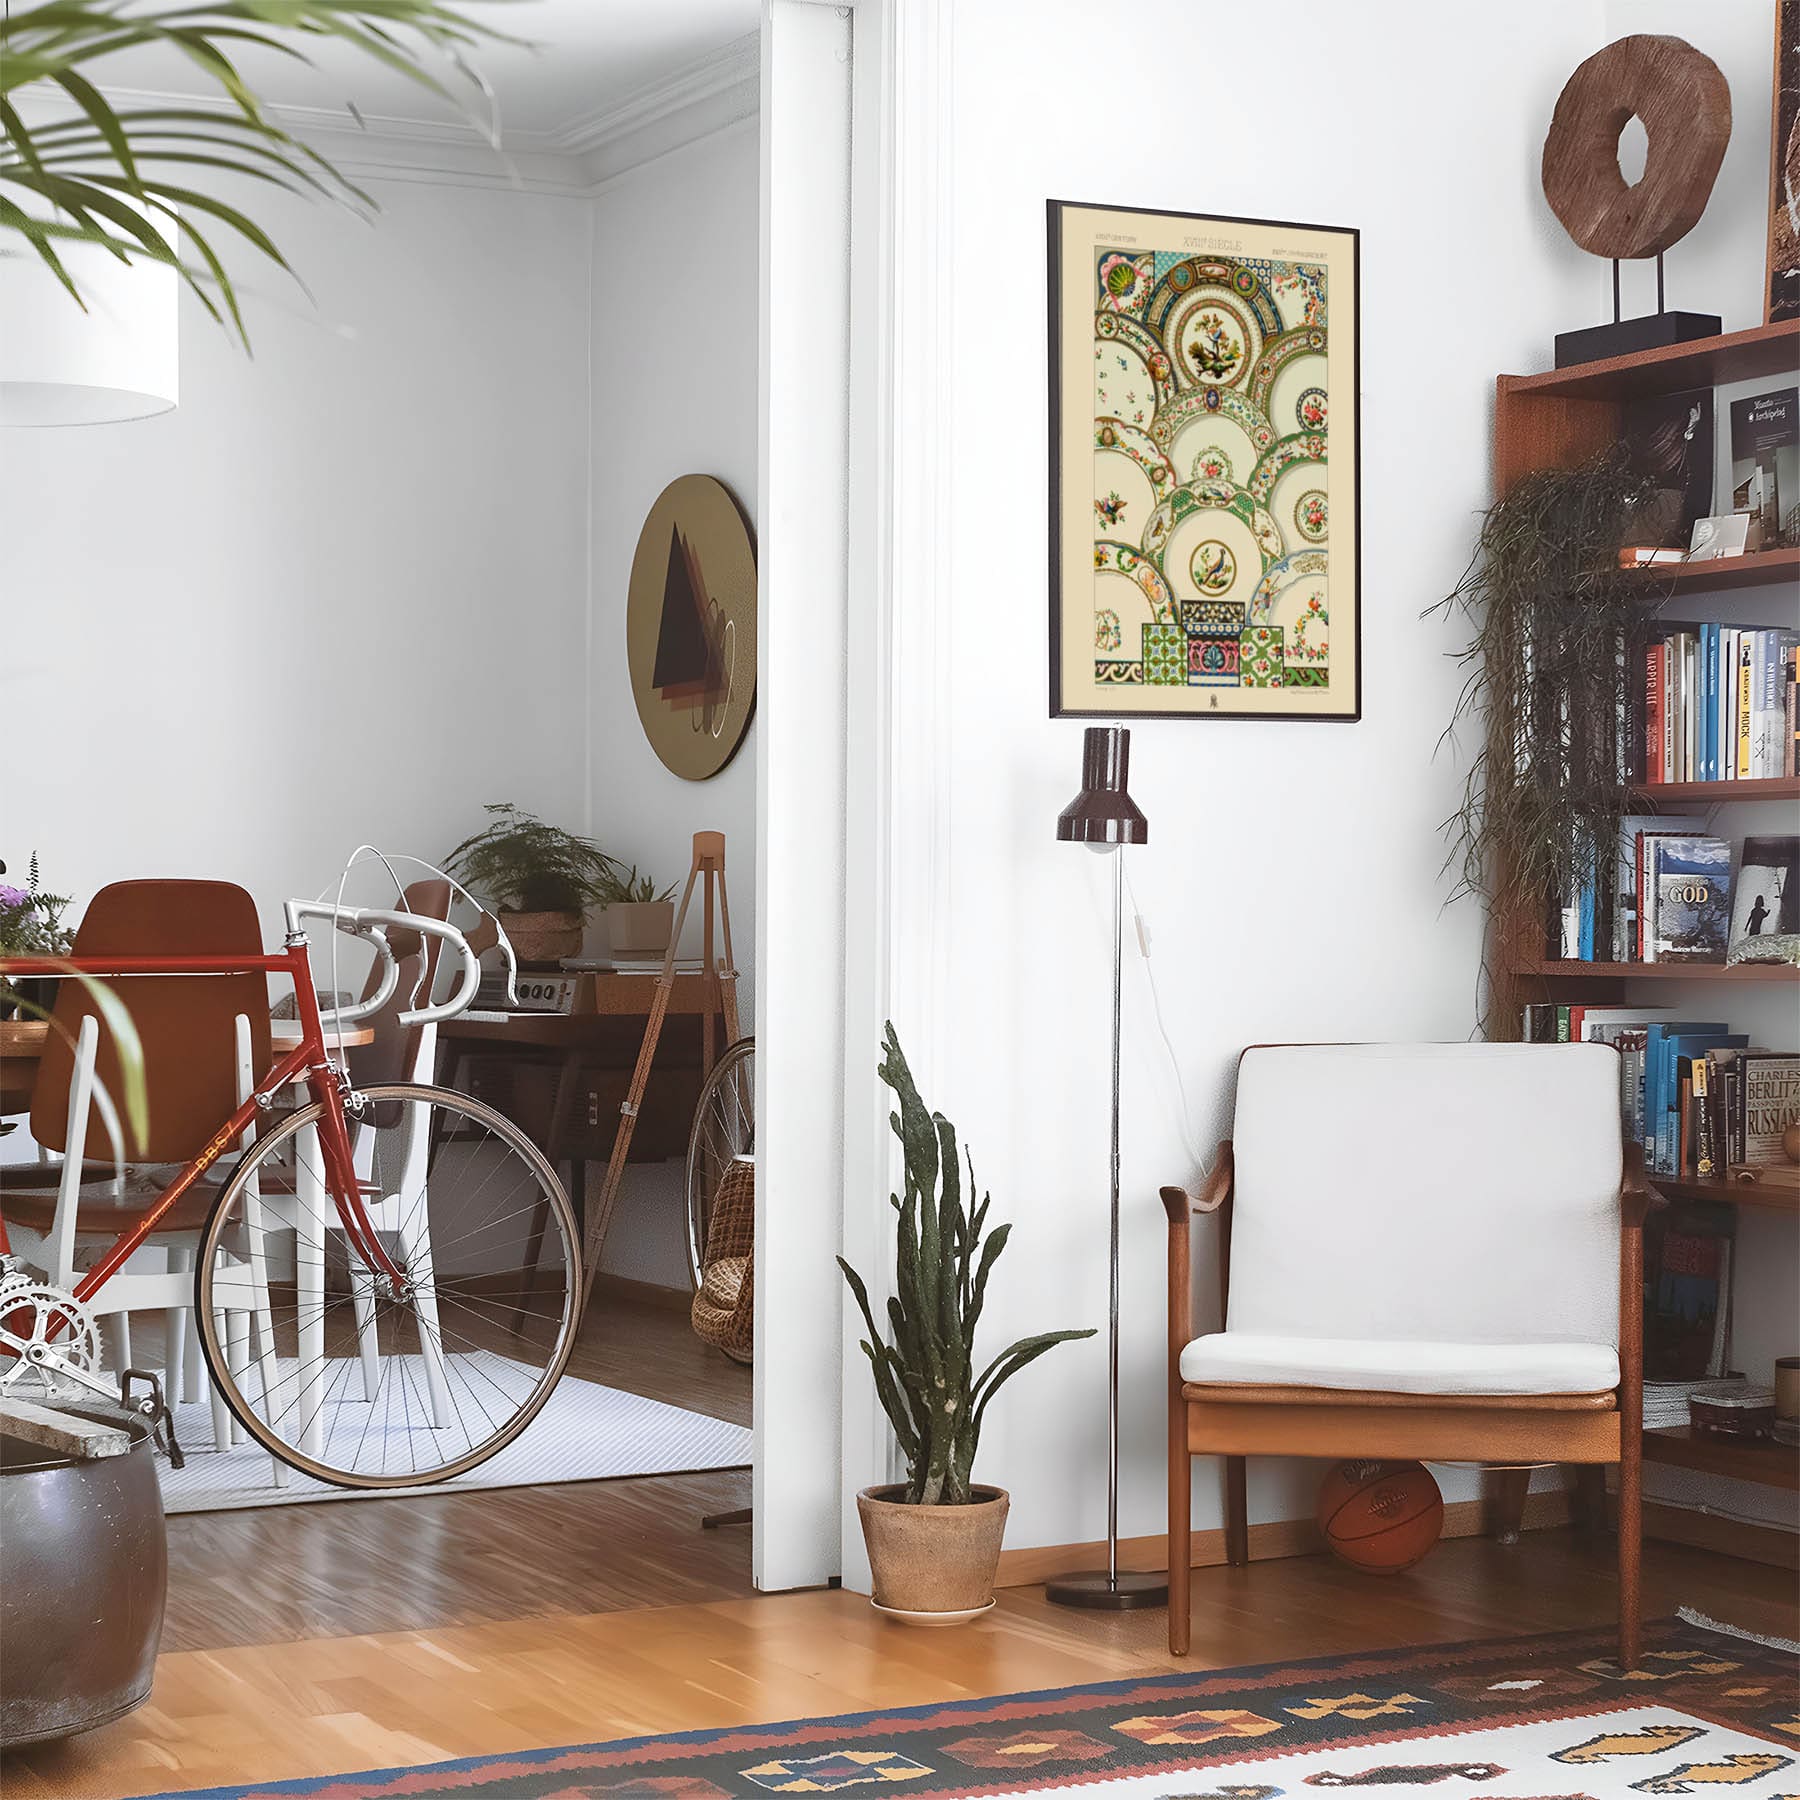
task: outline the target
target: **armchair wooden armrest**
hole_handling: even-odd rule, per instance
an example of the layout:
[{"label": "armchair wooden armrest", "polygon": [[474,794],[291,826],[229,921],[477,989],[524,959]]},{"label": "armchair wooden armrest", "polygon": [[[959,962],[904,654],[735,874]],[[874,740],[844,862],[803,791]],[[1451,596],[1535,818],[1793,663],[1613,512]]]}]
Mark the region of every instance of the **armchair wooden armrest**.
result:
[{"label": "armchair wooden armrest", "polygon": [[1184,1223],[1193,1213],[1205,1214],[1217,1212],[1231,1195],[1234,1169],[1232,1140],[1222,1140],[1216,1151],[1214,1163],[1198,1196],[1193,1196],[1180,1186],[1165,1186],[1160,1191],[1171,1226]]},{"label": "armchair wooden armrest", "polygon": [[1643,1146],[1632,1140],[1624,1145],[1624,1164],[1620,1189],[1621,1225],[1626,1230],[1641,1229],[1650,1211],[1668,1203],[1650,1184],[1646,1172]]},{"label": "armchair wooden armrest", "polygon": [[[1195,1214],[1223,1213],[1228,1226],[1234,1167],[1232,1142],[1224,1139],[1218,1146],[1212,1167],[1197,1197],[1178,1186],[1165,1186],[1160,1190],[1169,1225],[1168,1268],[1168,1322],[1172,1388],[1179,1391],[1179,1356],[1193,1335],[1192,1323],[1190,1219]],[[1220,1249],[1222,1290],[1228,1249],[1223,1242]]]}]

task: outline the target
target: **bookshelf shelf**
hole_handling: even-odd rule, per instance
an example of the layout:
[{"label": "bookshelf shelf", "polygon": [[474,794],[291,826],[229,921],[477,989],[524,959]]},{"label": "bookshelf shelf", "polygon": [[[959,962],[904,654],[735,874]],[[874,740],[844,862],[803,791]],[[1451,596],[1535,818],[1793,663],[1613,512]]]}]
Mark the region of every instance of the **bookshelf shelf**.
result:
[{"label": "bookshelf shelf", "polygon": [[1710,803],[1778,800],[1800,800],[1800,777],[1776,777],[1719,781],[1640,784],[1631,790],[1633,797],[1648,802]]},{"label": "bookshelf shelf", "polygon": [[1697,562],[1655,565],[1632,572],[1648,593],[1660,598],[1665,593],[1699,593],[1800,582],[1800,547],[1786,547]]},{"label": "bookshelf shelf", "polygon": [[1575,979],[1608,982],[1654,980],[1800,983],[1800,966],[1773,963],[1727,965],[1720,963],[1686,962],[1617,963],[1612,961],[1547,960],[1515,963],[1509,972],[1515,977],[1541,979]]},{"label": "bookshelf shelf", "polygon": [[1680,1178],[1653,1174],[1646,1177],[1650,1186],[1667,1199],[1699,1200],[1756,1208],[1800,1218],[1800,1189],[1787,1185],[1717,1179]]},{"label": "bookshelf shelf", "polygon": [[1757,378],[1791,376],[1800,350],[1800,320],[1789,320],[1737,332],[1527,376],[1500,376],[1501,395],[1616,401],[1631,397]]},{"label": "bookshelf shelf", "polygon": [[1642,1442],[1646,1461],[1701,1471],[1793,1491],[1800,1491],[1800,1451],[1768,1440],[1741,1440],[1693,1434],[1689,1426],[1644,1431]]}]

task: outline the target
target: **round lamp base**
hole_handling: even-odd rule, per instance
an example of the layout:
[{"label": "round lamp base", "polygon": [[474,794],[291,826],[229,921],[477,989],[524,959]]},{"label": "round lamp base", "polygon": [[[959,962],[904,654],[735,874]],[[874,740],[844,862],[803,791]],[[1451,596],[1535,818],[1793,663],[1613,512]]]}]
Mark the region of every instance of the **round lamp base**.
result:
[{"label": "round lamp base", "polygon": [[1121,1571],[1111,1578],[1105,1570],[1079,1572],[1053,1579],[1045,1584],[1046,1599],[1059,1605],[1094,1610],[1135,1610],[1166,1605],[1168,1600],[1168,1577],[1162,1572]]}]

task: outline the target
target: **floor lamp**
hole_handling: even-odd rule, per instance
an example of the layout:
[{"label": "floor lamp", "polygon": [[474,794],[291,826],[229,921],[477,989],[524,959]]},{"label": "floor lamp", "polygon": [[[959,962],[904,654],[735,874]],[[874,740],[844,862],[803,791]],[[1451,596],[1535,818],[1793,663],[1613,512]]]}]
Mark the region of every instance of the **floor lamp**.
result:
[{"label": "floor lamp", "polygon": [[1123,874],[1122,847],[1148,843],[1148,821],[1128,794],[1129,730],[1120,726],[1100,726],[1085,731],[1081,793],[1057,817],[1057,840],[1084,844],[1098,853],[1112,853],[1113,925],[1112,1050],[1109,1279],[1108,1456],[1107,1567],[1102,1570],[1077,1572],[1046,1583],[1047,1598],[1059,1604],[1092,1609],[1123,1610],[1166,1604],[1168,1579],[1161,1573],[1121,1571],[1118,1566],[1118,1443],[1120,1275],[1120,1151]]}]

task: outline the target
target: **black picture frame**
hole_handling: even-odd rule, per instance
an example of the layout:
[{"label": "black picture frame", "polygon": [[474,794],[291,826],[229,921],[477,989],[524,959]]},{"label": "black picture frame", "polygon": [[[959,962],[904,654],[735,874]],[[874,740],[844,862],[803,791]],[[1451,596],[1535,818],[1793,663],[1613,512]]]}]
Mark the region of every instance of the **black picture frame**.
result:
[{"label": "black picture frame", "polygon": [[[1049,454],[1047,502],[1048,569],[1049,715],[1053,718],[1110,719],[1195,719],[1355,724],[1363,717],[1361,566],[1361,235],[1359,227],[1139,206],[1111,206],[1049,197],[1046,202],[1046,267]],[[1350,337],[1352,542],[1350,555],[1352,675],[1348,709],[1221,708],[1197,703],[1190,708],[1066,705],[1063,672],[1065,577],[1069,538],[1065,523],[1064,319],[1063,315],[1064,227],[1066,216],[1083,211],[1131,214],[1146,218],[1179,220],[1193,226],[1243,226],[1276,231],[1325,234],[1345,240],[1350,261],[1351,309]],[[1092,502],[1085,483],[1076,501],[1084,507]],[[1191,687],[1183,691],[1199,694],[1208,690]]]}]

